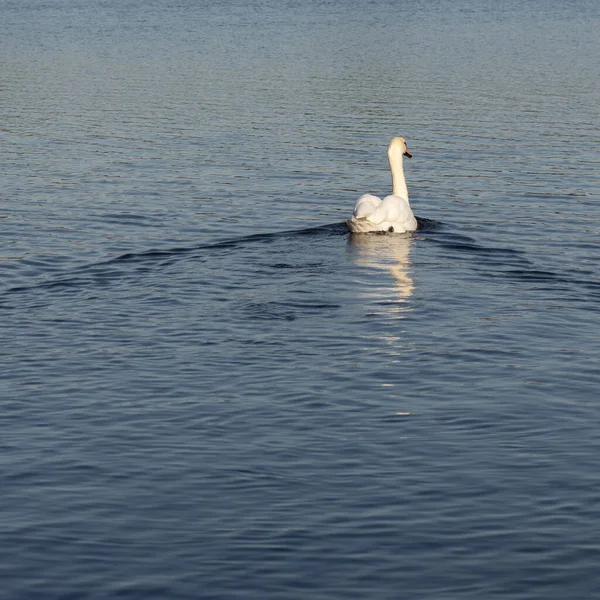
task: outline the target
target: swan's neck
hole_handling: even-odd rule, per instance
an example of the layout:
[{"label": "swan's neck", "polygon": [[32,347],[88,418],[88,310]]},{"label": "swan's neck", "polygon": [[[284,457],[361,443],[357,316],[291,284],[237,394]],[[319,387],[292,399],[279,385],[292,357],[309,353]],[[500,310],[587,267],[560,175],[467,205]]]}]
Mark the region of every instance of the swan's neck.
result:
[{"label": "swan's neck", "polygon": [[389,160],[392,177],[393,191],[393,195],[405,198],[408,202],[408,192],[403,169],[403,159],[401,154],[395,153],[390,153]]}]

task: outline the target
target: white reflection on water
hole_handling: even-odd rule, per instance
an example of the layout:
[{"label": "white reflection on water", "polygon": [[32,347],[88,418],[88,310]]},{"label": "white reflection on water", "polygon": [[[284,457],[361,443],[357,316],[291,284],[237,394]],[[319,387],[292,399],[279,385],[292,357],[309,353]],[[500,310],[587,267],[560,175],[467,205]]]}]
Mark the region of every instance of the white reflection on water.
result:
[{"label": "white reflection on water", "polygon": [[400,301],[405,301],[412,296],[414,289],[414,282],[410,273],[411,269],[410,250],[413,243],[413,234],[393,234],[385,235],[363,234],[352,234],[349,239],[349,244],[358,250],[354,255],[356,264],[363,267],[387,270],[394,277],[395,290]]}]

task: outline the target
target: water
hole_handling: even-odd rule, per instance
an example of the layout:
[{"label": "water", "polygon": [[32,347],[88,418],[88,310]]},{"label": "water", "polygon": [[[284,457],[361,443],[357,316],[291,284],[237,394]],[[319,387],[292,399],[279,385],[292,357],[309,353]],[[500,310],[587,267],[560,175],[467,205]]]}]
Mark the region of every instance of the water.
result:
[{"label": "water", "polygon": [[[594,597],[600,585],[599,394],[600,209],[598,185],[600,10],[593,0],[495,3],[491,1],[254,2],[4,0],[0,2],[1,211],[2,406],[0,504],[2,586],[4,598],[273,598],[554,599]],[[411,201],[422,228],[412,236],[349,236],[343,223],[360,193],[390,191],[385,146],[393,135],[406,136],[414,159],[405,163]]]}]

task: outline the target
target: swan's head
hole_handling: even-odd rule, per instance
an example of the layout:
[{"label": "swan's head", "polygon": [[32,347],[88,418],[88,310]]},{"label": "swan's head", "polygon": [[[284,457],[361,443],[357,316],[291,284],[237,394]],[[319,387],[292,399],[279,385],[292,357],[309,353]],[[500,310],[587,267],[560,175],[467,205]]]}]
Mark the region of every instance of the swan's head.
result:
[{"label": "swan's head", "polygon": [[408,151],[407,145],[405,139],[399,136],[400,137],[394,137],[391,141],[388,148],[388,156],[404,156],[408,158],[412,158],[412,155]]}]

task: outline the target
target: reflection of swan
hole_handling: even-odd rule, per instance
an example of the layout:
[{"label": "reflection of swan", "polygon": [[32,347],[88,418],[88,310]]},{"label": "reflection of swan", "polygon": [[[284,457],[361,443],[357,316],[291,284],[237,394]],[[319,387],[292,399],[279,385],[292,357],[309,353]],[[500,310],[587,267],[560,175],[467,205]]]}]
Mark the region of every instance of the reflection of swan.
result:
[{"label": "reflection of swan", "polygon": [[410,207],[403,167],[403,155],[411,159],[411,155],[408,151],[404,138],[396,137],[391,140],[388,149],[388,157],[392,175],[393,195],[385,197],[383,201],[374,195],[366,194],[360,197],[355,205],[352,218],[346,222],[351,232],[356,233],[379,232],[389,232],[402,233],[408,231],[413,231],[417,229],[417,223]]},{"label": "reflection of swan", "polygon": [[414,284],[410,274],[410,248],[413,242],[413,237],[409,235],[396,235],[392,236],[374,235],[358,235],[352,234],[349,239],[349,244],[358,249],[356,262],[359,266],[389,270],[394,277],[398,294],[401,299],[405,299],[413,295]]}]

